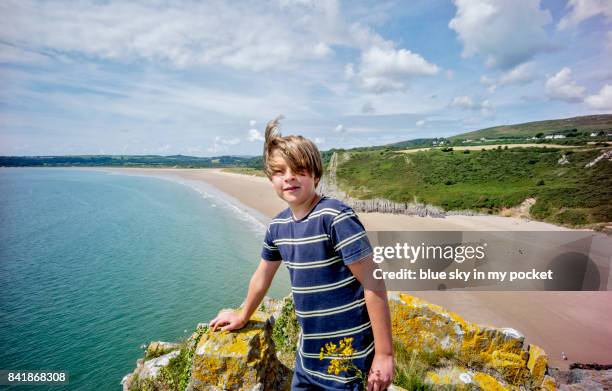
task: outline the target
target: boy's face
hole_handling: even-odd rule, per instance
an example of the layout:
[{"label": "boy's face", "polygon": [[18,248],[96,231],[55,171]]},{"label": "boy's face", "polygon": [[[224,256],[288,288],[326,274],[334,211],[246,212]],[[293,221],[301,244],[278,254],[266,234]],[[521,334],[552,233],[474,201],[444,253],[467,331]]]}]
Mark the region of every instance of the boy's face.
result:
[{"label": "boy's face", "polygon": [[291,206],[299,206],[309,201],[315,193],[315,179],[310,172],[293,172],[287,163],[284,158],[275,153],[270,157],[270,167],[272,171],[271,184],[279,197],[285,201]]}]

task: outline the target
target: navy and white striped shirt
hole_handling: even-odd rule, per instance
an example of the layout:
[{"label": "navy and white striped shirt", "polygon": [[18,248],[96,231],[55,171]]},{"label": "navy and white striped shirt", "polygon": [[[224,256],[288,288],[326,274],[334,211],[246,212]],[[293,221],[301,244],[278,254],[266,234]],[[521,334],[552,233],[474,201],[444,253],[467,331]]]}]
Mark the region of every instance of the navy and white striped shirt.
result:
[{"label": "navy and white striped shirt", "polygon": [[305,217],[297,221],[288,207],[269,222],[262,250],[262,259],[269,261],[284,261],[289,271],[297,318],[302,328],[297,358],[307,374],[325,388],[343,388],[360,381],[351,373],[342,372],[338,375],[328,373],[329,358],[319,360],[320,349],[328,342],[337,343],[345,337],[352,337],[354,350],[353,361],[365,374],[371,364],[374,353],[374,342],[372,329],[365,302],[363,287],[347,266],[371,254],[372,249],[363,226],[352,209],[341,201],[323,196]]}]

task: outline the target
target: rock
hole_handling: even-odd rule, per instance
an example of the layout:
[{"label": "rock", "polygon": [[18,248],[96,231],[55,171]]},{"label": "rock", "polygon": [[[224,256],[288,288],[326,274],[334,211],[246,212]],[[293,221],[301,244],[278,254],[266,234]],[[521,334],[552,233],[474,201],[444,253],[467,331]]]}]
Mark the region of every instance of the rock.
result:
[{"label": "rock", "polygon": [[180,351],[177,349],[159,357],[148,360],[138,359],[137,362],[137,367],[135,371],[124,376],[121,381],[123,391],[129,391],[135,379],[141,380],[155,380],[159,374],[160,368],[167,366],[171,359],[179,355]]},{"label": "rock", "polygon": [[541,384],[546,374],[548,363],[548,359],[546,354],[541,348],[533,344],[529,346],[529,358],[527,364],[527,366],[536,384]]},{"label": "rock", "polygon": [[557,389],[556,386],[556,382],[554,378],[548,375],[545,375],[542,383],[541,386],[542,391],[554,391]]},{"label": "rock", "polygon": [[[540,385],[546,373],[547,365],[546,354],[534,344],[530,354],[524,347],[524,336],[514,329],[480,326],[464,319],[458,315],[438,306],[401,292],[396,300],[390,300],[393,334],[407,349],[422,352],[428,352],[430,356],[444,358],[449,361],[448,366],[432,373],[431,381],[436,379],[443,384],[455,384],[464,369],[472,371],[470,376],[475,375],[480,371],[483,375],[478,375],[482,382],[493,383],[494,379],[502,387],[522,386],[526,383]],[[487,374],[495,374],[494,378],[488,380]],[[530,358],[532,359],[531,366],[527,366]]]},{"label": "rock", "polygon": [[559,389],[564,391],[591,390],[608,390],[612,389],[612,369],[595,370],[574,368],[569,371],[568,384],[561,385]]},{"label": "rock", "polygon": [[267,313],[257,311],[244,328],[230,332],[219,331],[215,332],[209,331],[203,334],[197,343],[193,359],[190,382],[187,389],[192,390],[262,390],[266,389],[280,390],[289,389],[291,377],[290,371],[277,359],[271,335],[272,331],[273,318]]},{"label": "rock", "polygon": [[585,168],[589,168],[593,166],[599,162],[599,161],[604,160],[612,161],[612,149],[609,149],[593,160],[585,165]]},{"label": "rock", "polygon": [[513,389],[507,385],[499,381],[492,376],[482,372],[469,370],[463,367],[446,367],[441,368],[434,372],[428,372],[426,382],[435,386],[452,386],[453,389],[460,390],[474,390],[472,389],[491,391],[504,391]]},{"label": "rock", "polygon": [[[445,388],[489,390],[517,390],[530,389],[555,390],[555,381],[547,367],[548,362],[546,353],[536,345],[523,346],[525,338],[519,331],[509,328],[498,328],[474,324],[443,308],[403,293],[389,294],[394,342],[411,354],[412,360],[418,359],[417,368],[403,361],[403,369],[412,370],[412,378]],[[289,390],[293,371],[278,358],[274,340],[279,340],[280,351],[286,352],[289,360],[295,360],[294,335],[299,329],[293,329],[293,303],[290,296],[280,300],[266,298],[245,327],[231,332],[211,331],[206,324],[200,324],[188,340],[181,343],[153,342],[146,348],[148,357],[164,352],[162,356],[146,360],[138,359],[136,370],[122,379],[123,390],[128,391],[131,387],[152,390],[175,389],[164,382],[181,374],[179,383],[189,391],[204,390]],[[599,384],[605,375],[597,377],[577,371],[593,372],[589,370],[574,368],[572,389]],[[161,377],[159,371],[178,355],[180,359]],[[392,385],[388,390],[405,391],[400,386]],[[181,347],[170,352],[164,350]],[[272,337],[282,331],[281,336]],[[144,381],[157,378],[154,382]]]},{"label": "rock", "polygon": [[144,357],[149,357],[153,358],[164,354],[170,351],[175,350],[179,348],[179,344],[175,343],[158,341],[155,341],[150,343],[147,347],[146,352],[146,356]]}]

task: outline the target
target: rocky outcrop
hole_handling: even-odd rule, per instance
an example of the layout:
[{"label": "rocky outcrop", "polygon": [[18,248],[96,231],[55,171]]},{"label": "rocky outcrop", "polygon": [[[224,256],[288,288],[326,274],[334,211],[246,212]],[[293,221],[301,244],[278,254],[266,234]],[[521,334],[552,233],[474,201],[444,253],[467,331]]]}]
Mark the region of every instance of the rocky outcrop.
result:
[{"label": "rocky outcrop", "polygon": [[214,332],[204,323],[199,324],[189,339],[179,344],[172,344],[164,342],[152,342],[147,346],[144,359],[137,360],[137,367],[135,371],[125,376],[121,382],[124,391],[135,390],[186,390],[190,391],[203,390],[289,390],[292,371],[278,359],[272,338],[274,325],[277,317],[281,314],[284,301],[266,298],[259,309],[251,318],[247,325],[241,329],[229,332],[218,330]]},{"label": "rocky outcrop", "polygon": [[251,318],[247,325],[242,329],[231,332],[210,332],[204,333],[198,342],[193,359],[191,377],[187,390],[191,391],[216,390],[262,390],[266,389],[281,390],[288,390],[290,385],[290,371],[277,359],[274,345],[272,341],[272,330],[273,320],[267,313],[258,311]]},{"label": "rocky outcrop", "polygon": [[[515,329],[480,326],[440,307],[406,294],[390,294],[390,302],[397,372],[395,390],[434,387],[477,390],[555,390],[555,380],[550,375],[546,353],[536,345],[526,344],[524,336]],[[292,374],[292,362],[295,358],[295,347],[299,330],[296,321],[291,297],[280,300],[266,299],[244,328],[233,332],[211,331],[206,324],[200,324],[188,340],[178,344],[150,343],[144,359],[137,360],[137,369],[122,380],[123,390],[289,390]]]},{"label": "rocky outcrop", "polygon": [[562,391],[612,390],[612,365],[586,364],[575,363],[569,366],[571,367],[567,373],[560,373],[559,376],[565,380],[559,388]]},{"label": "rocky outcrop", "polygon": [[584,168],[589,168],[595,165],[600,161],[604,160],[612,161],[612,149],[610,149],[605,151],[600,155],[592,161],[586,164]]},{"label": "rocky outcrop", "polygon": [[524,344],[525,337],[518,331],[510,328],[497,328],[478,325],[465,320],[461,316],[407,294],[399,294],[390,302],[392,317],[393,335],[406,349],[420,352],[426,359],[430,368],[426,373],[426,382],[435,385],[447,385],[455,388],[511,390],[539,388],[554,389],[554,380],[548,374],[548,360],[545,352],[537,346]]}]

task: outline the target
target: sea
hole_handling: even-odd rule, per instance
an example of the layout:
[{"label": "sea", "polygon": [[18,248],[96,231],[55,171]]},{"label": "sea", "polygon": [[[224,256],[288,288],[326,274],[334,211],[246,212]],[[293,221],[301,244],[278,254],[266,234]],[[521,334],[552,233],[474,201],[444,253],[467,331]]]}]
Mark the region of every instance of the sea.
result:
[{"label": "sea", "polygon": [[[265,218],[202,182],[188,181],[169,175],[141,176],[78,168],[39,167],[35,168],[0,168],[0,370],[39,371],[64,371],[68,373],[68,384],[48,386],[0,386],[4,389],[65,390],[120,390],[123,376],[135,369],[137,359],[143,357],[143,346],[152,341],[178,341],[190,335],[199,322],[209,322],[222,309],[239,307],[246,295],[249,281],[259,262],[265,227]],[[287,270],[281,266],[267,295],[278,299],[290,293],[290,285]]]}]

